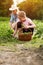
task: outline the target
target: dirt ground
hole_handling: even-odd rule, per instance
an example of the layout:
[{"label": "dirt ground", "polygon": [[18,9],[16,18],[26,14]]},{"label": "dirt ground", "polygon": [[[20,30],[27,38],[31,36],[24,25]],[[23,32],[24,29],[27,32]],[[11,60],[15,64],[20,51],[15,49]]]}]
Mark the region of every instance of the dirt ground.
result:
[{"label": "dirt ground", "polygon": [[17,48],[18,50],[14,52],[10,50],[11,49],[4,47],[6,46],[2,47],[4,46],[0,46],[0,48],[2,48],[4,49],[0,51],[0,65],[43,65],[43,47],[41,45],[40,48],[36,49],[38,48],[27,48],[29,49],[21,47],[23,45],[17,45]]}]

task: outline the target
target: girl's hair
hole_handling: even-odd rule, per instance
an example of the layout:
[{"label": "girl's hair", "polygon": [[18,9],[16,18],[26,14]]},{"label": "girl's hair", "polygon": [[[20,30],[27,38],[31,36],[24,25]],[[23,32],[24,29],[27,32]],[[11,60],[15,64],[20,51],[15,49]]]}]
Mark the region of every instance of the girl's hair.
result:
[{"label": "girl's hair", "polygon": [[26,17],[26,13],[23,11],[19,11],[18,14],[19,17]]}]

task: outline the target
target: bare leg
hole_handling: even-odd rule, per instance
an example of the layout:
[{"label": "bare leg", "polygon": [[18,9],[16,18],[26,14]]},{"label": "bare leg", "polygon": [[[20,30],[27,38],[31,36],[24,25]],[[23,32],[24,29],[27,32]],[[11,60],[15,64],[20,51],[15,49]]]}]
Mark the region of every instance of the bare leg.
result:
[{"label": "bare leg", "polygon": [[13,24],[12,22],[11,29],[15,31],[14,32],[12,35],[12,36],[16,36],[15,35],[17,31],[17,29],[16,22],[14,22]]},{"label": "bare leg", "polygon": [[13,37],[14,35],[14,38],[17,33],[17,23],[13,29],[14,30]]}]

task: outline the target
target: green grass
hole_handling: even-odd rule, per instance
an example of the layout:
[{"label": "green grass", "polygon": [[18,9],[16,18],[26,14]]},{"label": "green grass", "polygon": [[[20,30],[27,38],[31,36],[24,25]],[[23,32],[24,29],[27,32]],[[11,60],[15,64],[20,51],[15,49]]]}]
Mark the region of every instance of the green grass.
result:
[{"label": "green grass", "polygon": [[10,29],[9,22],[9,18],[3,17],[5,18],[1,17],[0,18],[0,46],[6,46],[14,48],[12,47],[15,46],[17,44],[24,44],[25,47],[40,47],[38,46],[43,45],[43,20],[33,20],[33,21],[36,25],[36,31],[34,36],[32,40],[30,41],[21,41],[16,39],[11,36],[11,35],[13,32],[14,31]]}]

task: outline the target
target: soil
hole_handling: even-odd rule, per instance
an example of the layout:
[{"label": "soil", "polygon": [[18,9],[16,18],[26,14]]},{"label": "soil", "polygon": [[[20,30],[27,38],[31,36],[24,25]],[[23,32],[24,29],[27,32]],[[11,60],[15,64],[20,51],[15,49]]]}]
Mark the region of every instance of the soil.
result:
[{"label": "soil", "polygon": [[41,46],[38,48],[24,48],[23,45],[18,45],[16,46],[17,50],[18,51],[13,52],[15,51],[11,51],[11,49],[7,48],[4,46],[0,46],[0,48],[2,48],[4,49],[0,51],[0,65],[43,65],[43,46]]}]

